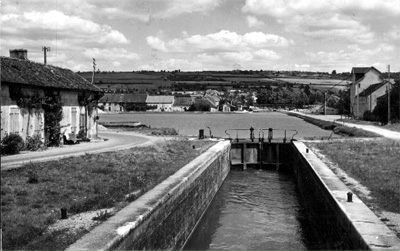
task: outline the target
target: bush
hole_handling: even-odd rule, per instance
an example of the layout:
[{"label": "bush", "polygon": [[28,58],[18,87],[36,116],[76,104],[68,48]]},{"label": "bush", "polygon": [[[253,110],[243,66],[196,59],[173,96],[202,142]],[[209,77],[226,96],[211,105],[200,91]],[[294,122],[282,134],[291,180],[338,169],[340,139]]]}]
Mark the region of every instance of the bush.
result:
[{"label": "bush", "polygon": [[35,151],[41,148],[43,144],[42,139],[41,141],[41,136],[38,134],[37,134],[33,136],[32,137],[28,136],[25,142],[24,149],[27,150],[31,151]]},{"label": "bush", "polygon": [[24,145],[23,139],[22,138],[19,134],[15,133],[12,133],[8,134],[2,139],[1,144],[1,154],[16,154],[23,149]]},{"label": "bush", "polygon": [[373,112],[367,110],[367,111],[364,112],[363,116],[363,120],[368,121],[377,121],[381,120],[378,118],[380,117],[374,114],[373,113]]}]

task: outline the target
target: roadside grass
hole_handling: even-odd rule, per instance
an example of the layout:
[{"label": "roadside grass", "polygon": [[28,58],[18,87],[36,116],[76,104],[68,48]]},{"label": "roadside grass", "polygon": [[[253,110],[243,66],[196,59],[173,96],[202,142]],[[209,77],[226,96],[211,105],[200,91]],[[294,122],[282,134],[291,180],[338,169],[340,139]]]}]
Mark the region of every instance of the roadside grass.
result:
[{"label": "roadside grass", "polygon": [[64,249],[77,240],[87,229],[77,233],[72,236],[63,232],[57,233],[52,232],[52,236],[43,235],[46,229],[60,218],[60,208],[67,208],[69,216],[83,212],[113,207],[120,209],[180,169],[215,143],[208,141],[193,141],[172,139],[163,141],[153,146],[139,147],[121,151],[98,154],[88,154],[78,157],[73,157],[41,163],[32,163],[17,169],[1,172],[1,211],[2,241],[3,249],[52,250],[60,250]]},{"label": "roadside grass", "polygon": [[351,137],[381,137],[381,136],[375,133],[367,131],[357,128],[353,127],[343,126],[337,123],[318,119],[313,118],[294,113],[286,113],[290,116],[294,116],[302,119],[307,122],[317,126],[325,130],[330,130],[339,135]]},{"label": "roadside grass", "polygon": [[[372,199],[363,198],[364,202],[378,205],[378,208],[395,213],[400,213],[400,160],[399,156],[400,150],[400,143],[389,139],[378,139],[380,140],[357,141],[351,140],[332,142],[321,142],[317,143],[307,142],[308,146],[317,148],[333,162],[338,164],[339,168],[346,172],[350,176],[358,181],[370,190]],[[363,196],[358,194],[361,198]]]}]

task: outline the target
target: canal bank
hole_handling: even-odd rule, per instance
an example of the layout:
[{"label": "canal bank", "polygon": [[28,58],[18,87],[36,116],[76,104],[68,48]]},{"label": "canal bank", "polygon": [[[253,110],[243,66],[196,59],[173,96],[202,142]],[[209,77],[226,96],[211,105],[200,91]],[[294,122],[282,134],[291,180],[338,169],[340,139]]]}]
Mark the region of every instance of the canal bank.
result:
[{"label": "canal bank", "polygon": [[[229,141],[219,143],[208,152],[183,168],[153,190],[143,196],[70,247],[69,250],[109,250],[132,249],[180,249],[191,233],[193,228],[222,183],[230,169],[230,146]],[[291,155],[295,156],[293,164],[296,182],[302,196],[308,197],[308,201],[314,201],[318,203],[310,203],[309,210],[317,213],[315,219],[323,221],[328,218],[326,223],[336,235],[346,235],[347,241],[351,243],[347,248],[381,250],[399,250],[400,246],[398,238],[353,194],[351,203],[347,201],[349,189],[334,175],[324,163],[320,160],[301,142],[291,142],[292,151]],[[249,148],[256,157],[257,148]],[[268,192],[267,186],[264,192]]]}]

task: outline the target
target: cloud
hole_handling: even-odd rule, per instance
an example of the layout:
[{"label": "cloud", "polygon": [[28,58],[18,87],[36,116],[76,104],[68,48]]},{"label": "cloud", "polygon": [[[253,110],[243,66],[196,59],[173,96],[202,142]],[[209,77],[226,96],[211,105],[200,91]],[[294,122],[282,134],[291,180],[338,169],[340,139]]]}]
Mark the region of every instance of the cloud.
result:
[{"label": "cloud", "polygon": [[171,59],[163,60],[158,60],[156,61],[151,64],[145,64],[140,66],[138,70],[177,70],[179,69],[183,71],[195,71],[204,69],[204,67],[202,63],[193,61],[193,60],[182,59],[170,58]]},{"label": "cloud", "polygon": [[247,16],[246,19],[247,25],[251,28],[259,27],[264,25],[265,23],[261,21],[259,21],[256,17],[252,16]]},{"label": "cloud", "polygon": [[266,16],[274,18],[277,24],[283,25],[285,31],[289,33],[300,34],[307,37],[316,38],[320,40],[333,40],[344,39],[350,42],[357,42],[366,44],[375,42],[377,38],[377,34],[387,32],[388,26],[380,25],[386,18],[388,22],[399,22],[400,10],[400,0],[394,0],[383,1],[375,0],[367,0],[369,1],[357,0],[350,1],[344,0],[316,1],[312,0],[289,0],[285,1],[275,0],[247,0],[242,9],[244,13],[260,16]]},{"label": "cloud", "polygon": [[130,42],[128,40],[123,34],[107,25],[102,26],[92,21],[75,16],[69,16],[59,11],[54,10],[47,12],[39,12],[35,11],[25,12],[21,15],[17,14],[8,14],[1,17],[0,23],[2,27],[2,36],[12,35],[36,37],[45,36],[49,37],[58,35],[60,38],[67,37],[71,40],[75,38],[86,39],[82,41],[97,43],[108,43],[125,44]]},{"label": "cloud", "polygon": [[167,52],[168,50],[165,45],[164,40],[163,42],[160,38],[152,36],[148,36],[146,39],[148,45],[155,50],[158,50],[163,52]]},{"label": "cloud", "polygon": [[273,47],[285,47],[289,44],[288,40],[280,36],[272,34],[267,34],[260,32],[250,32],[242,35],[226,30],[219,31],[221,32],[204,35],[194,35],[185,37],[180,39],[178,38],[173,39],[166,42],[157,37],[150,36],[146,38],[148,45],[152,48],[158,50],[165,51],[185,52],[190,51],[205,52],[203,51],[225,52],[229,52],[253,50],[255,49]]},{"label": "cloud", "polygon": [[91,49],[86,49],[82,54],[88,58],[94,58],[99,59],[112,60],[116,61],[117,60],[136,60],[140,59],[139,55],[135,53],[128,52],[126,49],[120,48],[108,48],[104,49],[96,48],[89,48]]},{"label": "cloud", "polygon": [[324,14],[335,13],[339,12],[346,13],[359,12],[357,11],[376,13],[374,14],[387,13],[391,15],[396,15],[400,14],[400,2],[397,0],[389,0],[385,1],[375,0],[354,0],[350,1],[344,0],[317,1],[313,0],[288,0],[284,1],[278,0],[247,0],[242,10],[247,13],[251,13],[259,15],[267,15],[278,18],[290,17],[294,15],[309,15],[324,12]]}]

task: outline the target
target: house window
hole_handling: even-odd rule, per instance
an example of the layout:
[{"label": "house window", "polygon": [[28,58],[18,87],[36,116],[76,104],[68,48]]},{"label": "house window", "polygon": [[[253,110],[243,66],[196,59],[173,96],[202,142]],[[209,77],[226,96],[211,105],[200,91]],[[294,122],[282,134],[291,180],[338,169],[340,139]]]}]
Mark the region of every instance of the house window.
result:
[{"label": "house window", "polygon": [[71,110],[71,131],[72,133],[76,133],[77,131],[77,109],[76,107],[72,107]]},{"label": "house window", "polygon": [[19,135],[20,127],[20,109],[18,108],[10,108],[10,133],[18,133]]}]

